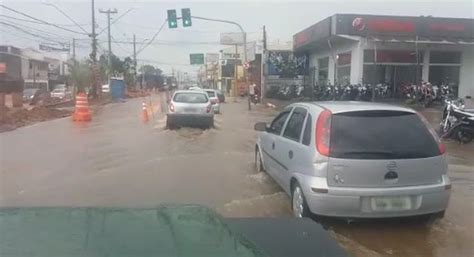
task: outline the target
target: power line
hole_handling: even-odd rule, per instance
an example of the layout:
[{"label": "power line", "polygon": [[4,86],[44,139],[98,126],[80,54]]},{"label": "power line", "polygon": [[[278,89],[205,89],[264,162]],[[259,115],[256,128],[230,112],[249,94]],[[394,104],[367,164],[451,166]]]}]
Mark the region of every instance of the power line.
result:
[{"label": "power line", "polygon": [[115,41],[111,41],[114,43],[123,51],[130,56],[132,55],[132,53],[122,47],[121,44],[116,42],[113,36],[111,36],[111,39]]},{"label": "power line", "polygon": [[153,36],[151,40],[147,42],[147,44],[143,46],[140,50],[138,50],[136,54],[138,55],[141,52],[149,46],[155,39],[162,30],[167,21],[167,19],[165,19],[159,29]]},{"label": "power line", "polygon": [[66,43],[58,41],[33,33],[22,28],[14,25],[12,24],[6,23],[2,21],[0,21],[0,24],[5,24],[3,25],[9,26],[16,29],[21,31],[25,33],[42,39],[48,41],[56,43],[63,45]]},{"label": "power line", "polygon": [[[172,30],[168,30],[171,32],[182,32],[193,33],[212,34],[221,33],[224,31],[220,30],[202,30],[182,29],[174,29]],[[120,24],[128,26],[131,26],[144,29],[152,30],[156,30],[156,27],[139,25],[140,24],[135,24],[123,22],[121,20]],[[245,32],[248,34],[261,34],[261,32],[259,31],[254,31],[250,32]]]},{"label": "power line", "polygon": [[[32,20],[29,20],[16,17],[7,15],[0,14],[0,17],[16,20],[31,23],[45,25],[44,23]],[[58,26],[69,27],[74,27],[77,25],[65,24],[54,24]],[[91,24],[78,24],[84,26],[89,25]]]},{"label": "power line", "polygon": [[[189,41],[169,41],[159,40],[149,45],[221,45],[221,43],[219,42],[209,42],[201,41],[203,42]],[[119,44],[133,44],[133,42],[127,41],[119,41],[117,40],[113,42]],[[139,45],[145,45],[149,43],[145,42],[142,42],[140,43],[135,43]]]},{"label": "power line", "polygon": [[8,22],[10,24],[14,24],[12,25],[18,26],[32,30],[36,32],[43,33],[51,37],[56,37],[56,39],[59,39],[67,41],[67,39],[60,35],[46,31],[42,30],[32,27],[22,24],[6,20],[0,20],[0,21],[4,22]]},{"label": "power line", "polygon": [[67,14],[58,7],[55,5],[51,3],[46,3],[46,5],[52,6],[58,11],[71,21],[73,23],[77,26],[87,34],[89,34],[87,30],[86,30],[73,19]]},{"label": "power line", "polygon": [[[109,24],[111,25],[115,23],[121,18],[127,14],[129,12],[135,8],[131,8],[129,9],[112,22]],[[95,35],[98,35],[105,31],[109,26],[107,26],[98,33]]]},{"label": "power line", "polygon": [[84,33],[68,29],[45,21],[34,17],[22,12],[16,10],[6,6],[2,4],[0,4],[0,6],[4,8],[13,12],[29,18],[40,22],[46,25],[49,25],[66,31],[78,34],[87,35],[89,34],[85,33]]}]

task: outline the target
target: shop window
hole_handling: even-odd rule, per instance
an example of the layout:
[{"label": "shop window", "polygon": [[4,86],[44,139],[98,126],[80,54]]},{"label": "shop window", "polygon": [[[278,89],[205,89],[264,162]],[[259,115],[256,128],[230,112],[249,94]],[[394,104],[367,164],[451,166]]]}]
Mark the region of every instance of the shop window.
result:
[{"label": "shop window", "polygon": [[342,67],[338,67],[337,72],[337,82],[340,83],[349,83],[350,81],[350,71],[351,67],[349,66],[346,66]]},{"label": "shop window", "polygon": [[433,64],[460,64],[461,62],[461,52],[449,52],[434,51],[430,52],[430,63]]},{"label": "shop window", "polygon": [[328,78],[329,56],[324,58],[318,59],[318,67],[319,65],[318,74],[318,83],[320,84],[324,84],[327,82]]},{"label": "shop window", "polygon": [[434,85],[438,85],[447,83],[448,84],[453,85],[457,85],[459,82],[459,77],[460,67],[458,66],[431,66],[429,72],[429,81]]},{"label": "shop window", "polygon": [[351,63],[351,53],[349,52],[347,53],[341,53],[336,56],[337,60],[338,67],[339,66],[343,66],[352,64]]}]

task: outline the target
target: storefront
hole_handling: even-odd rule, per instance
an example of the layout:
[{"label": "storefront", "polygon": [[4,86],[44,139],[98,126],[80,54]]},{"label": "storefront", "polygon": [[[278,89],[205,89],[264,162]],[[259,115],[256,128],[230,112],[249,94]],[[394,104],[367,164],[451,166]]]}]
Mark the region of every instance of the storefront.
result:
[{"label": "storefront", "polygon": [[469,95],[474,97],[474,34],[474,19],[420,17],[380,16],[347,14],[335,14],[294,35],[294,50],[297,55],[306,55],[309,59],[308,77],[314,77],[314,83],[320,83],[327,82],[331,83],[372,84],[385,83],[391,85],[394,96],[398,93],[400,86],[405,83],[420,83],[424,81],[429,81],[434,85],[449,84],[461,97]]}]

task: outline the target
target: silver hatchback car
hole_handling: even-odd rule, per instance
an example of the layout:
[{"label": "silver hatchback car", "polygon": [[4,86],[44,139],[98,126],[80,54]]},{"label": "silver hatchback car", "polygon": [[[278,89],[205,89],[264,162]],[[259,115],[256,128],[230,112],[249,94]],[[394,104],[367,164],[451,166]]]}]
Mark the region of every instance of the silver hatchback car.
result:
[{"label": "silver hatchback car", "polygon": [[194,126],[207,127],[209,128],[214,126],[214,115],[211,102],[206,92],[204,91],[181,90],[174,93],[168,105],[167,119],[166,124],[168,128],[183,126]]},{"label": "silver hatchback car", "polygon": [[424,119],[411,109],[383,104],[360,102],[319,102],[315,103],[296,103],[288,106],[268,125],[264,123],[255,123],[255,129],[260,131],[255,148],[255,161],[257,170],[267,172],[291,197],[293,214],[298,217],[309,216],[311,213],[324,216],[364,218],[398,217],[431,214],[426,217],[442,217],[449,201],[451,185],[447,172],[447,164],[444,145],[440,142],[434,131]]}]

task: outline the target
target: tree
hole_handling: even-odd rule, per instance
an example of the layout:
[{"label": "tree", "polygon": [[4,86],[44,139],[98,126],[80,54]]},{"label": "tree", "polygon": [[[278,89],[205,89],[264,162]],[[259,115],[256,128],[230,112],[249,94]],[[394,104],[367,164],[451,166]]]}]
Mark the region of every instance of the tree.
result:
[{"label": "tree", "polygon": [[162,70],[151,65],[144,65],[140,67],[139,71],[142,73],[140,77],[143,77],[144,82],[145,81],[147,89],[148,88],[157,88],[163,86],[164,80],[163,74]]},{"label": "tree", "polygon": [[89,61],[85,59],[86,60],[79,61],[73,60],[71,66],[69,66],[70,73],[70,77],[75,86],[77,90],[77,92],[85,92],[85,89],[90,86],[93,78],[91,68]]}]

